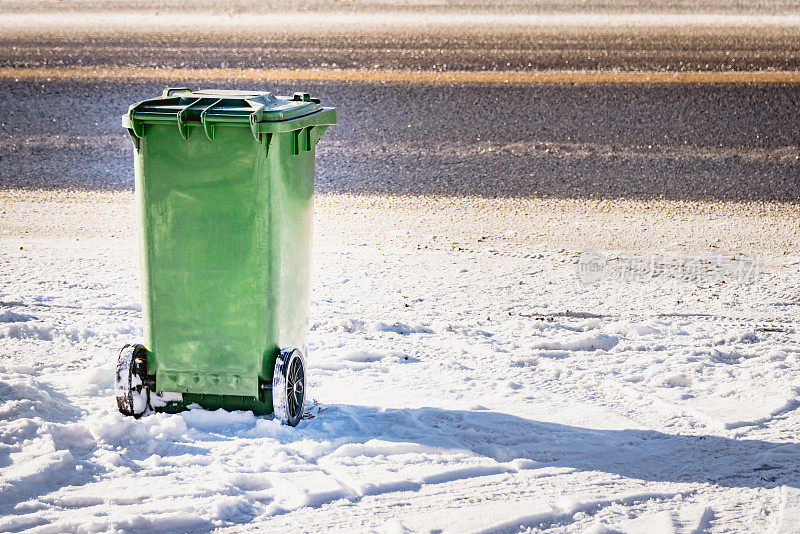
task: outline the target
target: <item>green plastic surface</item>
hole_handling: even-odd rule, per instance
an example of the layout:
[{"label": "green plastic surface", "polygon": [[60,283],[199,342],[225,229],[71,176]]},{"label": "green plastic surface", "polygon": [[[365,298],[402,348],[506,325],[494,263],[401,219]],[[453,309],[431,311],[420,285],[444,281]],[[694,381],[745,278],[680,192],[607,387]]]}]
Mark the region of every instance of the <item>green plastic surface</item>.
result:
[{"label": "green plastic surface", "polygon": [[310,250],[313,201],[315,146],[327,127],[336,122],[336,112],[301,93],[289,98],[258,92],[197,91],[178,90],[132,106],[122,121],[134,140],[136,193],[139,218],[145,345],[148,350],[147,373],[155,376],[155,390],[186,393],[186,399],[211,408],[250,409],[262,413],[271,412],[271,399],[259,385],[271,383],[274,360],[280,348],[297,347],[306,352]]}]

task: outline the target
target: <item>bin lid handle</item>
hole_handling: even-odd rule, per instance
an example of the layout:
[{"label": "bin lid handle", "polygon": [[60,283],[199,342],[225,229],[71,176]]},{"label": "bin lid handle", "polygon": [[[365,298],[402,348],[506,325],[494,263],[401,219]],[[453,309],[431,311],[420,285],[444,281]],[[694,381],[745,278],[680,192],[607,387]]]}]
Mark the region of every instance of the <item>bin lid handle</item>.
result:
[{"label": "bin lid handle", "polygon": [[188,140],[188,125],[184,119],[185,115],[190,108],[201,101],[201,98],[197,98],[177,112],[176,116],[178,125],[179,132],[184,140]]},{"label": "bin lid handle", "polygon": [[205,133],[209,140],[213,141],[214,131],[213,123],[212,125],[207,119],[207,113],[214,107],[224,101],[220,98],[215,101],[203,110],[200,115],[200,121]]},{"label": "bin lid handle", "polygon": [[162,98],[170,97],[173,92],[187,92],[191,93],[193,91],[187,87],[166,87],[162,93]]}]

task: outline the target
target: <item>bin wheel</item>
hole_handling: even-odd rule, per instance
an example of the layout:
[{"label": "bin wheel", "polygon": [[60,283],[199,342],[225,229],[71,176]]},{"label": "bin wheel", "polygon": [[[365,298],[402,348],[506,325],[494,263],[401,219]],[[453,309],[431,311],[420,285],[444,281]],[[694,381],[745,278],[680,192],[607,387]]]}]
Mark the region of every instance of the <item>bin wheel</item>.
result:
[{"label": "bin wheel", "polygon": [[146,370],[137,362],[142,360],[141,355],[145,348],[141,345],[133,345],[127,344],[121,349],[118,359],[115,381],[115,392],[118,409],[122,414],[138,418],[146,412],[150,404],[149,389],[143,385],[143,380]]},{"label": "bin wheel", "polygon": [[304,358],[302,352],[295,348],[287,348],[282,350],[276,359],[273,373],[272,396],[274,416],[284,424],[291,426],[296,426],[302,418],[306,386]]}]

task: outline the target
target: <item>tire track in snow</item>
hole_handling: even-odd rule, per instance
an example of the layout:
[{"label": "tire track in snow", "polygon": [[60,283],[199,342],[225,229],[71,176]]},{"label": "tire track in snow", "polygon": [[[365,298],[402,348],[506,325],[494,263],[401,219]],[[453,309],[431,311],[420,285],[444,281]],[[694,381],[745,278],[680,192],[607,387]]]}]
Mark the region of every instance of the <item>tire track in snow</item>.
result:
[{"label": "tire track in snow", "polygon": [[553,505],[553,512],[549,514],[537,514],[530,516],[522,516],[488,528],[476,531],[482,534],[499,534],[523,528],[551,529],[561,527],[568,527],[576,522],[574,515],[581,513],[593,517],[607,507],[613,505],[633,506],[645,501],[669,501],[679,495],[683,496],[692,495],[694,492],[667,493],[661,492],[644,492],[609,498],[578,502],[573,504],[559,505]]}]

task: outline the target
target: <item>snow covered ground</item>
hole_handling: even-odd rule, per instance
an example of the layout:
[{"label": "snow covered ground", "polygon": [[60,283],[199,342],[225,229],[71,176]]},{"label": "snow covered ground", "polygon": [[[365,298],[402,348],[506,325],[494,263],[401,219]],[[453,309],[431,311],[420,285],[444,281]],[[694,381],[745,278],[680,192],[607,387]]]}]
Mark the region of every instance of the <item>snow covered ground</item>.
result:
[{"label": "snow covered ground", "polygon": [[[647,211],[635,206],[571,209],[573,217],[558,216],[558,201],[521,201],[504,210],[485,201],[422,210],[336,197],[322,197],[318,203],[309,356],[313,416],[292,429],[246,412],[189,411],[178,415],[152,414],[136,421],[118,414],[112,396],[114,361],[122,344],[141,339],[141,310],[133,229],[130,194],[64,194],[64,199],[3,192],[0,245],[0,531],[285,531],[345,530],[479,532],[797,532],[800,527],[800,324],[800,230],[784,212],[769,225],[770,208],[741,206],[728,209],[672,205]],[[647,231],[646,221],[674,221]]]}]

